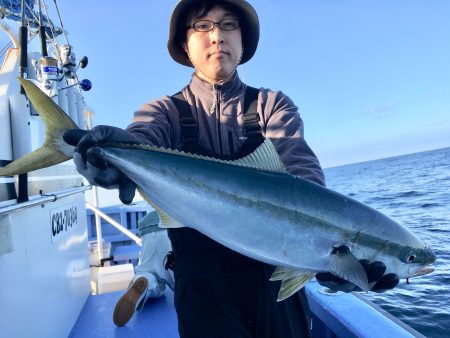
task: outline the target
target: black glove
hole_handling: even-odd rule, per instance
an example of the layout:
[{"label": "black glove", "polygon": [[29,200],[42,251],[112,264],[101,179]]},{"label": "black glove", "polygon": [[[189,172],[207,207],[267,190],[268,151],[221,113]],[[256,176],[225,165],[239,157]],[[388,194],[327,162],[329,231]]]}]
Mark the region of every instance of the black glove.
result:
[{"label": "black glove", "polygon": [[119,197],[123,204],[130,204],[135,196],[136,184],[117,169],[113,167],[108,166],[103,157],[103,151],[97,147],[103,144],[110,143],[138,144],[142,143],[131,134],[119,128],[101,125],[87,131],[78,129],[68,130],[62,135],[65,142],[75,147],[73,158],[77,171],[85,177],[91,185],[96,185],[108,189],[119,188]]},{"label": "black glove", "polygon": [[[370,291],[380,293],[393,288],[399,283],[399,278],[395,273],[385,274],[386,267],[384,263],[377,261],[371,263],[367,260],[359,260],[364,269],[368,278],[370,289]],[[358,287],[352,283],[327,272],[328,273],[317,273],[315,277],[320,284],[334,291],[352,292],[353,291],[363,291]]]}]

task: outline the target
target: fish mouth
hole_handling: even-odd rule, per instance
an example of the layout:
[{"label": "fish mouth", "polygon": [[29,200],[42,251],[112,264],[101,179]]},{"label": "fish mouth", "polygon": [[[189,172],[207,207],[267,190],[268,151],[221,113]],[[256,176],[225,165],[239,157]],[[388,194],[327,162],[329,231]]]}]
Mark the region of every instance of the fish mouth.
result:
[{"label": "fish mouth", "polygon": [[436,269],[433,266],[429,265],[428,265],[413,273],[410,277],[410,278],[415,277],[422,276],[433,272]]}]

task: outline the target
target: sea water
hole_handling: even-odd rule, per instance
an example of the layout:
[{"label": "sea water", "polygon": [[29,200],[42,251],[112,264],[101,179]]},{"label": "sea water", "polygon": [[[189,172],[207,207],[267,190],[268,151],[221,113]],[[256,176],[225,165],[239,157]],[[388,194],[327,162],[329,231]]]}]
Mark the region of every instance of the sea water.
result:
[{"label": "sea water", "polygon": [[382,294],[368,293],[366,297],[426,336],[433,338],[450,338],[450,148],[441,149],[361,163],[326,169],[325,173],[328,187],[374,207],[407,227],[432,248],[438,257],[434,265],[435,271],[431,274],[411,279],[409,284],[403,279],[396,288]]}]

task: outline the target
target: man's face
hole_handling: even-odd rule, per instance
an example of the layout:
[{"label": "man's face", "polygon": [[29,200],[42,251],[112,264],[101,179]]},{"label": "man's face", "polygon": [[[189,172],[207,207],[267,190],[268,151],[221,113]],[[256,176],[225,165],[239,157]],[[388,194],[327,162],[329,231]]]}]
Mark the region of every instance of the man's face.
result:
[{"label": "man's face", "polygon": [[[242,52],[242,40],[240,28],[229,31],[223,30],[216,24],[212,31],[206,32],[199,32],[192,28],[187,29],[186,50],[193,64],[198,71],[198,76],[208,81],[219,82],[227,78],[238,65]],[[200,20],[209,20],[214,22],[218,22],[224,19],[238,19],[235,15],[219,7],[213,7],[205,16],[191,20],[188,25]]]}]

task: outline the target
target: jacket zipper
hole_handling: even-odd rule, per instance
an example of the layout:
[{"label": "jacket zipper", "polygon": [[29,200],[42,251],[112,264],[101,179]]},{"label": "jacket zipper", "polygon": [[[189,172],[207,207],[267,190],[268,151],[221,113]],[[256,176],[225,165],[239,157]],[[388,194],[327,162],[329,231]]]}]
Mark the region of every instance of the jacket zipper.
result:
[{"label": "jacket zipper", "polygon": [[221,131],[220,112],[220,100],[219,95],[220,85],[214,84],[213,87],[214,91],[215,103],[216,116],[217,122],[217,128],[219,143],[219,155],[223,155],[223,148]]}]

